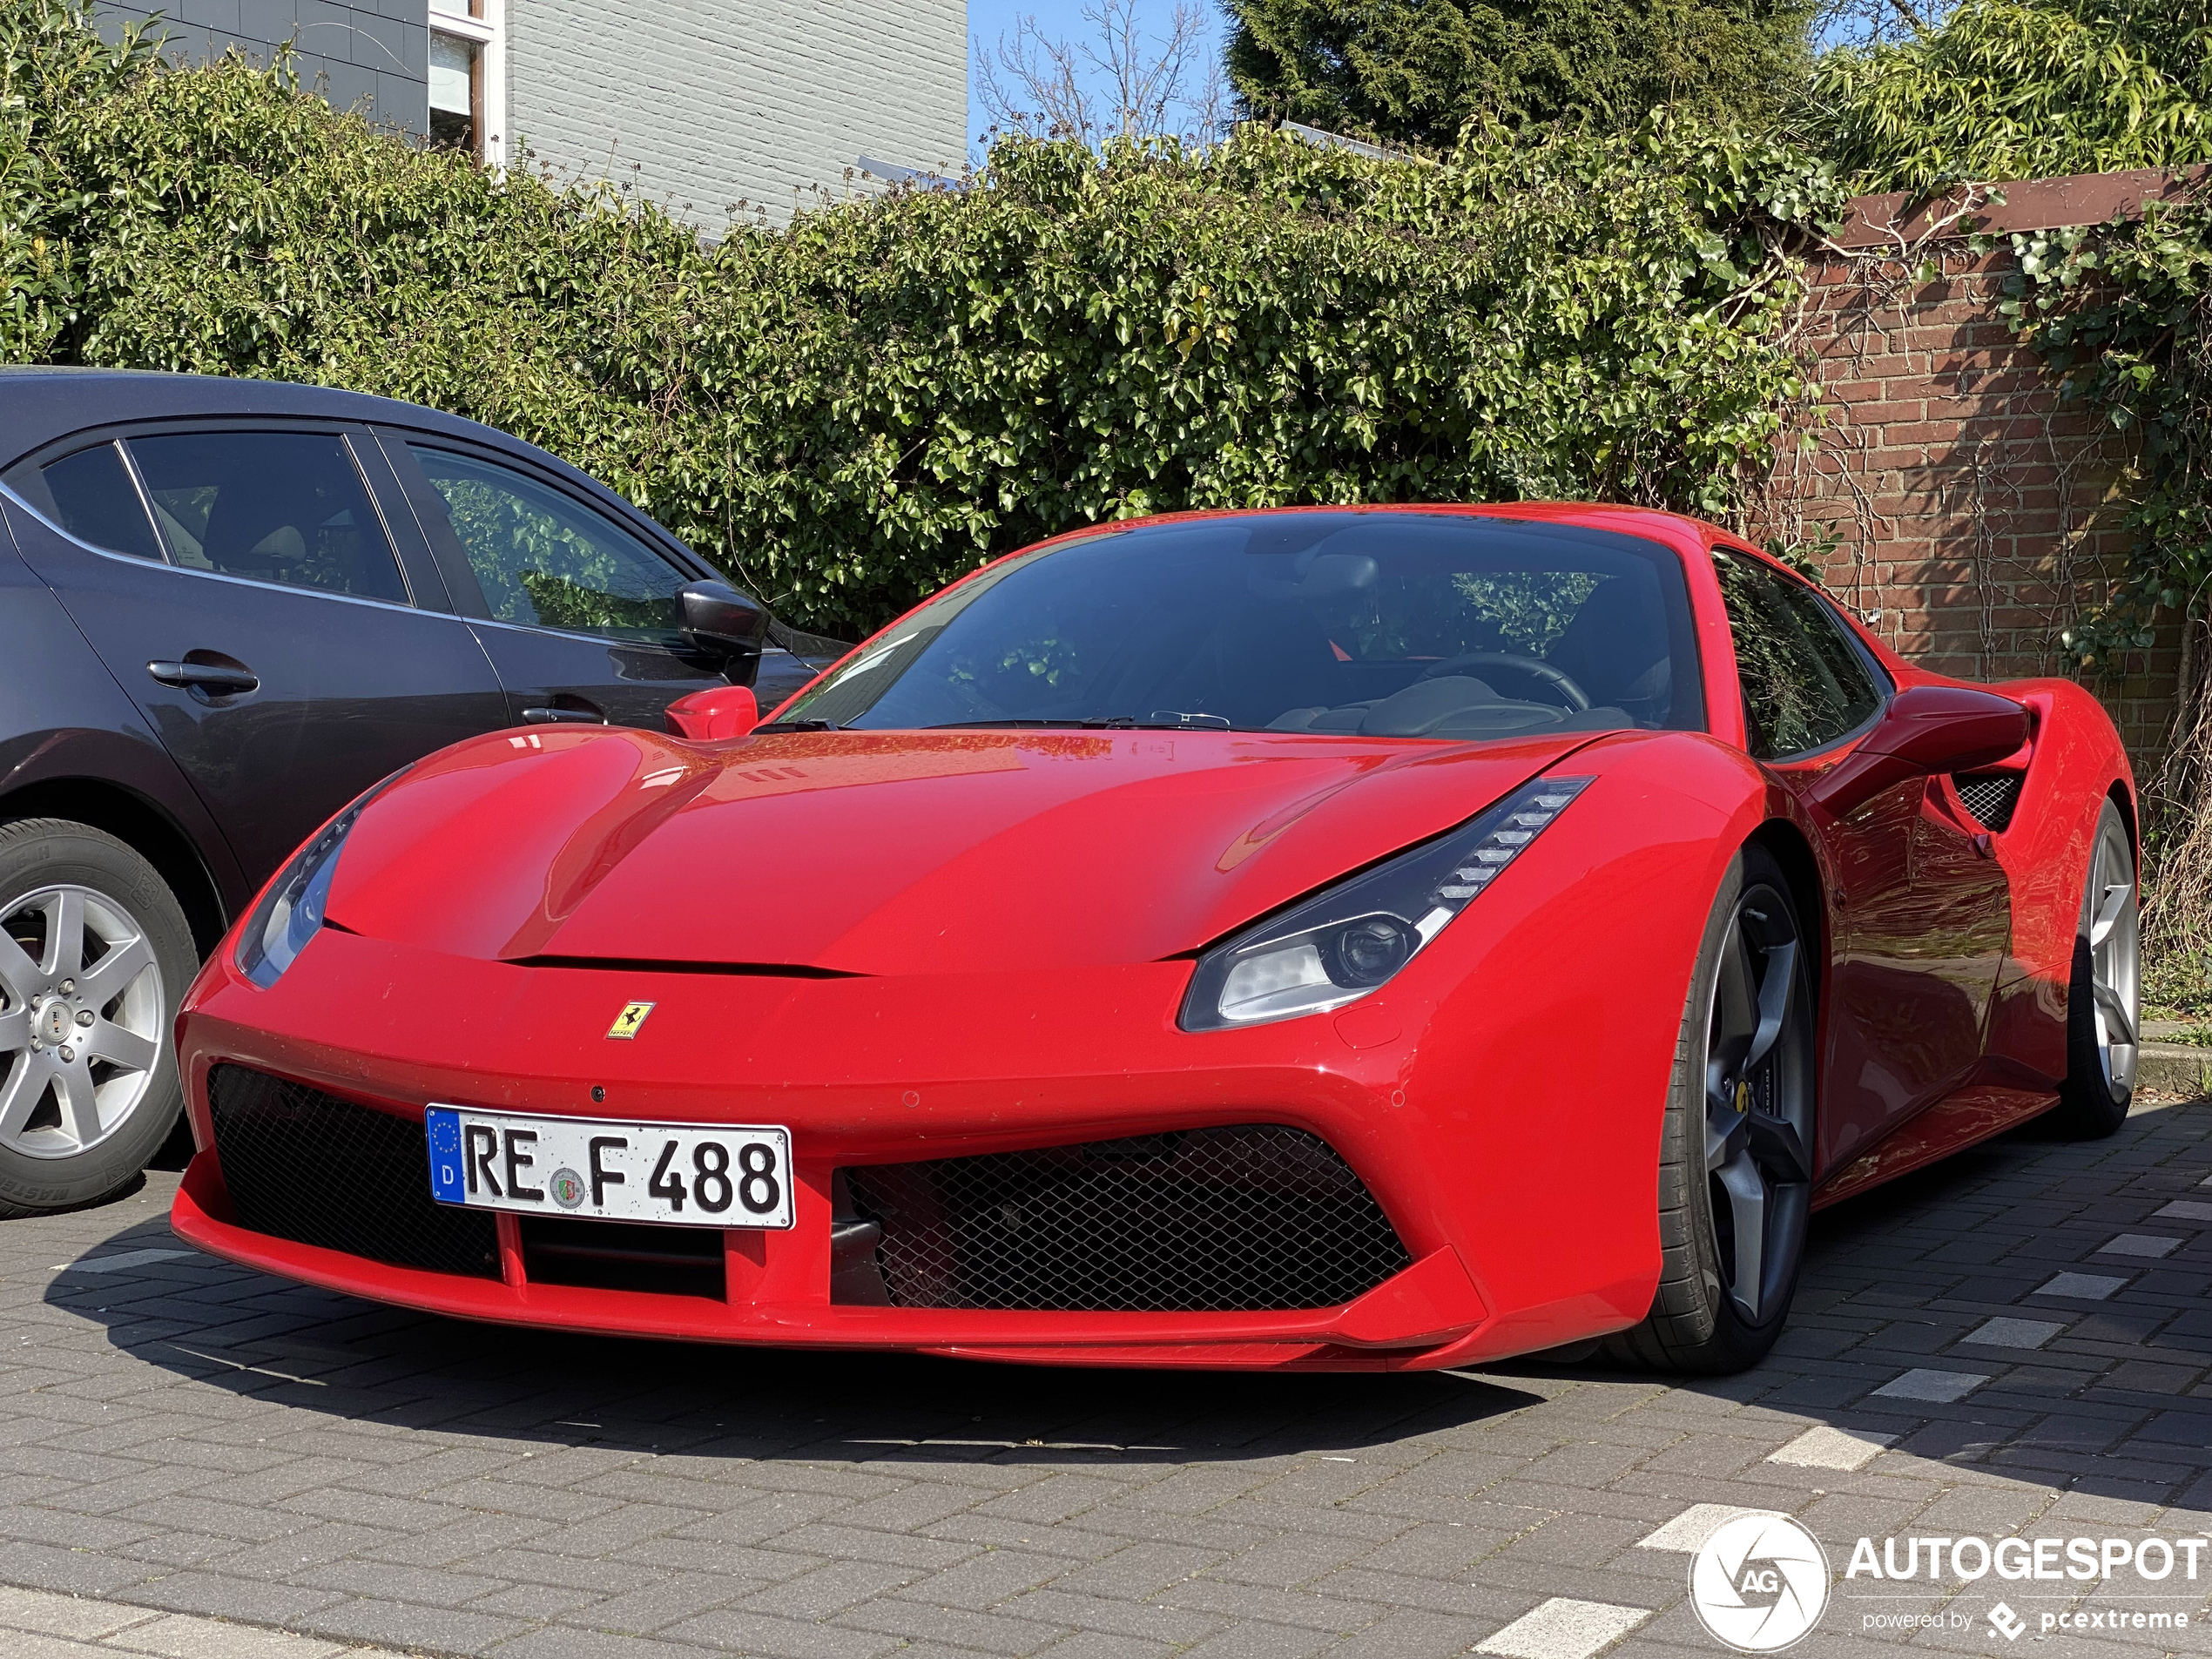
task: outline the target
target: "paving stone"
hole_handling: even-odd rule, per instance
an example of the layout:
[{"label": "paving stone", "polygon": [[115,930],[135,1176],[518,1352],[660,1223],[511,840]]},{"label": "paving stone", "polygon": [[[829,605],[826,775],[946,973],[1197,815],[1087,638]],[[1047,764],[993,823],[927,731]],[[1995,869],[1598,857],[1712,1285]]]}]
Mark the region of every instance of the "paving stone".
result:
[{"label": "paving stone", "polygon": [[1650,1615],[1650,1610],[1554,1596],[1477,1644],[1476,1653],[1505,1656],[1508,1659],[1588,1659],[1644,1622]]},{"label": "paving stone", "polygon": [[[240,1632],[314,1644],[317,1659],[366,1643],[508,1659],[695,1659],[711,1651],[846,1659],[1140,1653],[1414,1659],[1543,1635],[1565,1655],[1582,1625],[1523,1622],[1551,1602],[1620,1607],[1641,1621],[1614,1638],[1623,1655],[1711,1653],[1683,1603],[1683,1562],[1713,1522],[1745,1507],[1797,1514],[1831,1548],[1864,1536],[2200,1531],[2212,1514],[2212,1308],[2199,1217],[2154,1210],[2202,1200],[2212,1164],[2212,1106],[2141,1109],[2113,1141],[2086,1146],[2019,1135],[1816,1217],[1794,1326],[1770,1359],[1739,1377],[1684,1380],[1527,1362],[1440,1377],[1036,1372],[889,1356],[673,1347],[468,1326],[165,1257],[102,1275],[52,1274],[51,1264],[175,1247],[159,1220],[172,1175],[111,1206],[0,1227],[0,1305],[33,1341],[0,1348],[0,1583],[1,1654],[30,1659],[25,1641],[108,1648],[103,1621],[196,1640]],[[1831,1615],[1799,1650],[1817,1659],[1888,1653]],[[11,1627],[8,1594],[76,1609],[84,1629]],[[2160,1228],[2193,1242],[2132,1258],[2103,1247]],[[1900,1378],[1928,1371],[1943,1385],[1899,1394]]]}]

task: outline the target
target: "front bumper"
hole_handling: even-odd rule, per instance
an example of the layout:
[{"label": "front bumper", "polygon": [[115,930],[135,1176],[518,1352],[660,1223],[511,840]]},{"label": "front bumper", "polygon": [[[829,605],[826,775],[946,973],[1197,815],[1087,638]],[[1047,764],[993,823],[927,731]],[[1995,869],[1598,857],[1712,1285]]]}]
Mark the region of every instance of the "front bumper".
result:
[{"label": "front bumper", "polygon": [[[522,967],[438,954],[327,930],[270,990],[246,984],[219,953],[190,997],[179,1035],[198,1147],[172,1212],[180,1236],[227,1259],[334,1290],[458,1317],[617,1334],[792,1345],[897,1348],[1040,1362],[1386,1370],[1463,1364],[1547,1348],[1633,1324],[1649,1306],[1657,1266],[1651,1190],[1656,1138],[1632,1132],[1563,1142],[1505,1103],[1532,1098],[1535,1046],[1494,1001],[1488,1025],[1452,1017],[1466,984],[1433,1005],[1413,983],[1337,1015],[1193,1036],[1173,1025],[1187,962],[1013,975],[867,980]],[[1325,1140],[1379,1202],[1412,1265],[1343,1306],[1287,1312],[1096,1312],[856,1305],[832,1299],[833,1177],[840,1168],[1033,1149],[1238,1124],[1291,1125]],[[788,1232],[725,1232],[725,1298],[532,1282],[512,1218],[500,1220],[500,1278],[423,1272],[242,1227],[226,1191],[208,1103],[210,1071],[239,1064],[418,1123],[425,1102],[680,1123],[783,1123],[792,1130],[796,1225]],[[1669,1029],[1642,1064],[1622,1045],[1589,1080],[1593,1101],[1661,1098]],[[657,1005],[637,1040],[606,1041],[613,1014],[631,1001]]]}]

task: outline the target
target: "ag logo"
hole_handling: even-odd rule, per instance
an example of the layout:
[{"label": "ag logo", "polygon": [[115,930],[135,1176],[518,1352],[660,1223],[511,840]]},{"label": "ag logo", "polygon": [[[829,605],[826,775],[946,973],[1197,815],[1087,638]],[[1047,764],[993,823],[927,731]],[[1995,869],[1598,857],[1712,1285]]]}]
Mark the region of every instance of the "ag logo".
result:
[{"label": "ag logo", "polygon": [[1787,1515],[1749,1511],[1723,1522],[1696,1551],[1690,1566],[1689,1590],[1692,1607],[1708,1632],[1726,1645],[1744,1652],[1766,1653],[1785,1649],[1806,1635],[1820,1619],[1829,1595],[1830,1575],[1824,1550],[1810,1532]]},{"label": "ag logo", "polygon": [[630,1040],[634,1038],[656,1004],[650,1001],[632,1001],[624,1006],[606,1035],[609,1039]]}]

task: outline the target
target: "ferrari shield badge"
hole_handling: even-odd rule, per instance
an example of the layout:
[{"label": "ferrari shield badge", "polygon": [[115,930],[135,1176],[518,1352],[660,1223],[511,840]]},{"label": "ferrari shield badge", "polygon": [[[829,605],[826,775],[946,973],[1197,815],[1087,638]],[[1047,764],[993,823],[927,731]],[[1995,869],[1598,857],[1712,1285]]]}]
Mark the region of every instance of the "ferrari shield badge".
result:
[{"label": "ferrari shield badge", "polygon": [[606,1034],[609,1039],[630,1040],[634,1038],[656,1004],[650,1001],[632,1001],[624,1006]]}]

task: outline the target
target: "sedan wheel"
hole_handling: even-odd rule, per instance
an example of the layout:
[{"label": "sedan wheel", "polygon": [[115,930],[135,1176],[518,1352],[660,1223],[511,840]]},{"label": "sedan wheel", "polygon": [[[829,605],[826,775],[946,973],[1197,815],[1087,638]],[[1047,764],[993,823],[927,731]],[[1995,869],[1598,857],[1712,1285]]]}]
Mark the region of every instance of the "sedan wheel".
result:
[{"label": "sedan wheel", "polygon": [[1629,1363],[1682,1372],[1724,1372],[1751,1366],[1771,1347],[1784,1323],[1801,1268],[1810,1209],[1815,1145],[1814,948],[1803,927],[1785,872],[1766,848],[1754,844],[1740,853],[1715,903],[1690,988],[1662,1129],[1658,1187],[1661,1278],[1644,1323],[1607,1341],[1612,1357]]},{"label": "sedan wheel", "polygon": [[160,968],[143,927],[105,894],[71,883],[0,900],[0,987],[7,1005],[0,1019],[0,1145],[33,1158],[66,1158],[85,1152],[113,1135],[143,1102],[156,1078],[167,1000]]},{"label": "sedan wheel", "polygon": [[179,903],[151,866],[123,842],[81,824],[28,819],[0,825],[0,1217],[62,1209],[101,1197],[130,1182],[166,1136],[180,1110],[181,1095],[167,1035],[197,958]]}]

